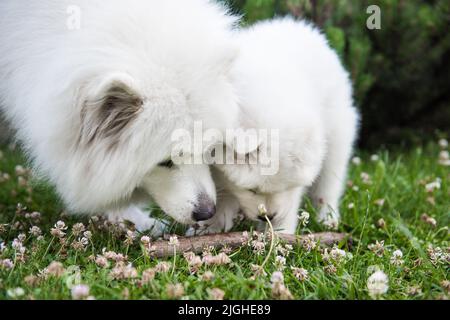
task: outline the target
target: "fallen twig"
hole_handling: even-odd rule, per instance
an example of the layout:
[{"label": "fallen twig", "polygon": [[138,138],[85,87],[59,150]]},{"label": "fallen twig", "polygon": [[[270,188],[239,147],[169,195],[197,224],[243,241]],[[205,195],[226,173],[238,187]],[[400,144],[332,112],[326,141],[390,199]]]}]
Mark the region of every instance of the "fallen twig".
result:
[{"label": "fallen twig", "polygon": [[[216,249],[220,249],[226,246],[231,249],[235,249],[243,246],[244,241],[242,232],[235,232],[231,233],[227,233],[204,235],[192,237],[182,237],[178,238],[179,243],[176,252],[180,254],[191,251],[197,254],[201,253],[205,247],[213,247]],[[312,236],[314,240],[320,242],[320,245],[331,246],[345,240],[351,243],[351,239],[348,234],[331,232],[324,232],[320,233],[315,233],[307,235],[293,235],[276,233],[277,237],[287,243],[292,245],[296,245],[300,244],[302,240],[309,236]],[[173,256],[174,254],[173,246],[169,245],[169,242],[165,240],[159,240],[153,243],[153,252],[154,256],[160,258]]]}]

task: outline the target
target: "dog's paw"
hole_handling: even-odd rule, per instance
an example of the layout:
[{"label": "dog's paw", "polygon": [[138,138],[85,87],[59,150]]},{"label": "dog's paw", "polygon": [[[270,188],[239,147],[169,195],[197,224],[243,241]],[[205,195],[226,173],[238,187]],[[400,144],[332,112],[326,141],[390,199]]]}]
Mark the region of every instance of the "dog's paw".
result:
[{"label": "dog's paw", "polygon": [[148,231],[151,236],[155,238],[161,237],[164,233],[167,228],[168,223],[164,221],[158,220],[150,217],[148,212],[140,209],[134,206],[132,206],[124,210],[116,212],[111,212],[107,213],[107,216],[110,221],[114,223],[120,223],[126,220],[134,224],[137,231],[141,232]]},{"label": "dog's paw", "polygon": [[163,221],[148,217],[147,219],[141,219],[138,223],[134,222],[136,229],[140,232],[148,232],[151,237],[156,238],[162,237],[163,235],[166,231],[169,224],[168,222]]}]

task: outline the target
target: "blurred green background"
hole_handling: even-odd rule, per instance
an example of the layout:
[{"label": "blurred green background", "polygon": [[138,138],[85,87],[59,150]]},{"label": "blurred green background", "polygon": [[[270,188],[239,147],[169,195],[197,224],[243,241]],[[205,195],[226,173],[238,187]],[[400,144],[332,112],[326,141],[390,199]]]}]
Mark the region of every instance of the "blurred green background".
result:
[{"label": "blurred green background", "polygon": [[[290,15],[300,18],[305,18],[317,24],[326,34],[332,46],[336,49],[353,78],[356,102],[361,111],[363,120],[359,144],[361,148],[376,148],[382,145],[388,146],[403,144],[407,146],[419,142],[428,137],[433,138],[437,135],[447,136],[450,125],[450,0],[425,1],[421,0],[334,0],[222,0],[232,6],[234,11],[243,15],[245,25],[278,16]],[[370,15],[366,9],[371,5],[378,5],[381,10],[381,30],[369,30],[366,26],[366,22]]]}]

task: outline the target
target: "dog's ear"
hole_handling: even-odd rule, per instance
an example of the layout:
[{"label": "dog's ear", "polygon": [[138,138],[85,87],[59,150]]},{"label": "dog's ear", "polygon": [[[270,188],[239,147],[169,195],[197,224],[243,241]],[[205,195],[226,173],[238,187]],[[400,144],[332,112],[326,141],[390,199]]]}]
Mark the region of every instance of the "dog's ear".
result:
[{"label": "dog's ear", "polygon": [[87,145],[98,139],[109,139],[112,145],[116,143],[128,125],[129,126],[142,110],[143,103],[143,99],[138,93],[138,89],[132,78],[126,74],[120,73],[115,73],[107,76],[102,79],[93,87],[91,87],[86,97],[82,103],[81,112],[81,121],[80,144]]}]

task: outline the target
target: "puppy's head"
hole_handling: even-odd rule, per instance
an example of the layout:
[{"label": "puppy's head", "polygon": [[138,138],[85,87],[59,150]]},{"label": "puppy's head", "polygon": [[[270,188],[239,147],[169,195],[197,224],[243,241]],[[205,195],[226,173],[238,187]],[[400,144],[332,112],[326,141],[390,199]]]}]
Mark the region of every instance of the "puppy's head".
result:
[{"label": "puppy's head", "polygon": [[303,187],[308,187],[313,183],[320,169],[323,155],[323,144],[317,143],[304,135],[300,137],[284,129],[280,135],[270,139],[255,139],[256,143],[247,143],[244,149],[231,142],[227,144],[225,153],[232,155],[229,163],[214,166],[220,172],[217,185],[222,185],[238,199],[242,210],[248,218],[255,221],[261,218],[257,208],[263,203],[267,209],[267,214],[270,219],[282,219],[291,209],[293,205],[299,205],[299,190]]}]

